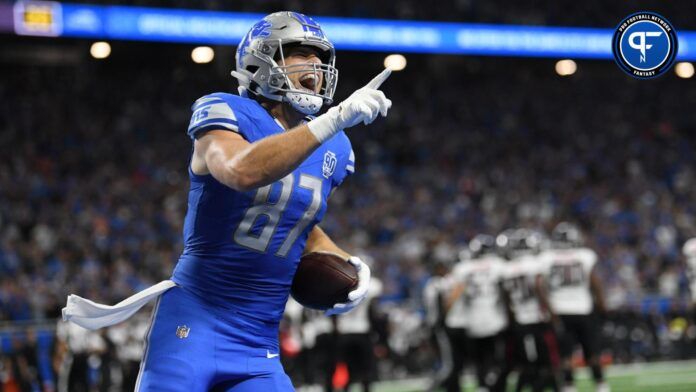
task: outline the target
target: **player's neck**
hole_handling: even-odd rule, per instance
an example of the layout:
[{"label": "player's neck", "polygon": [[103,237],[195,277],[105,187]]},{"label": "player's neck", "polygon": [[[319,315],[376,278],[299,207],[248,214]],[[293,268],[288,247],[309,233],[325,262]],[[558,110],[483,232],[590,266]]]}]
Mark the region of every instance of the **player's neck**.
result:
[{"label": "player's neck", "polygon": [[275,102],[264,105],[273,117],[277,119],[286,130],[290,129],[300,124],[303,119],[304,119],[305,115],[296,111],[289,105],[285,103]]}]

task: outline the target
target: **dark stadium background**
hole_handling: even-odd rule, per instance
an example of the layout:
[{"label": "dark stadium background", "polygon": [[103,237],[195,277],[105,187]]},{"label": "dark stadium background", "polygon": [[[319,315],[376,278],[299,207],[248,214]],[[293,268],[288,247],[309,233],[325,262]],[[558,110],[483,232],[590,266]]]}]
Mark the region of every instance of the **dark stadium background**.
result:
[{"label": "dark stadium background", "polygon": [[[578,71],[564,78],[554,71],[556,59],[407,54],[408,67],[392,75],[382,88],[394,104],[388,118],[349,132],[356,154],[356,173],[332,199],[322,227],[346,249],[370,255],[374,260],[373,273],[386,285],[378,307],[384,324],[396,313],[421,316],[420,292],[434,262],[452,262],[469,239],[479,232],[497,233],[508,227],[526,226],[549,230],[560,220],[577,221],[586,232],[589,245],[597,251],[610,314],[601,326],[607,361],[618,363],[696,359],[696,328],[688,316],[690,294],[680,245],[696,234],[695,80],[679,78],[672,72],[651,81],[636,80],[622,73],[611,60],[577,60]],[[76,293],[110,304],[169,276],[179,254],[188,187],[186,172],[191,146],[185,132],[193,100],[212,91],[236,91],[236,83],[228,74],[233,65],[234,47],[215,47],[215,58],[211,64],[193,64],[189,54],[195,45],[115,41],[109,58],[97,61],[88,55],[92,40],[23,37],[0,34],[0,356],[0,390],[51,390],[56,375],[54,330],[67,294]],[[637,10],[654,10],[668,18],[678,29],[693,30],[695,5],[687,2],[545,1],[514,3],[495,1],[445,1],[429,7],[418,1],[311,2],[298,0],[242,2],[124,1],[119,4],[268,13],[287,8],[311,15],[567,26],[612,27],[623,17]],[[413,333],[405,351],[394,351],[385,337],[378,377],[388,379],[428,375],[434,355],[423,336]],[[380,70],[386,53],[338,51],[340,78],[336,97],[339,102]],[[23,360],[40,370],[38,375],[17,374],[16,369]],[[39,379],[46,389],[28,387]],[[385,328],[398,335],[399,324]],[[20,389],[11,389],[11,378]]]}]

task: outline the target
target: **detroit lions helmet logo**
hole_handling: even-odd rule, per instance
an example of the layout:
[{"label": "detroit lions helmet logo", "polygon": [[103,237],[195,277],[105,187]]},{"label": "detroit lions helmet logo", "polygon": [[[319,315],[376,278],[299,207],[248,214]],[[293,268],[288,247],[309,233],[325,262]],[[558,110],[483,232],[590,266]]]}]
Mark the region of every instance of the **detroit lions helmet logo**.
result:
[{"label": "detroit lions helmet logo", "polygon": [[239,45],[237,49],[237,56],[238,62],[245,55],[248,48],[252,40],[256,38],[260,37],[264,38],[270,36],[271,32],[267,30],[271,27],[271,23],[263,19],[262,19],[253,26],[247,34]]},{"label": "detroit lions helmet logo", "polygon": [[291,12],[291,15],[296,19],[302,24],[303,30],[310,33],[316,37],[322,39],[326,39],[325,35],[321,28],[311,17],[295,12]]},{"label": "detroit lions helmet logo", "polygon": [[337,162],[336,154],[330,151],[327,151],[324,156],[322,169],[322,173],[324,177],[328,179],[334,174],[336,168]]}]

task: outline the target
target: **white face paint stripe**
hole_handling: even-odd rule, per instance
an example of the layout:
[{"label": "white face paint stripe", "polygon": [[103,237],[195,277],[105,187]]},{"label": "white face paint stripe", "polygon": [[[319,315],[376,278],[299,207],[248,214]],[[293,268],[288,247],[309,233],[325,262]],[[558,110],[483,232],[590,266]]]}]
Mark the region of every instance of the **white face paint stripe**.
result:
[{"label": "white face paint stripe", "polygon": [[150,344],[150,336],[152,332],[161,301],[161,297],[162,296],[158,297],[151,317],[150,324],[145,342],[145,348],[142,360],[141,361],[138,375],[136,381],[134,392],[140,391],[140,385],[145,365],[147,361],[149,352]]}]

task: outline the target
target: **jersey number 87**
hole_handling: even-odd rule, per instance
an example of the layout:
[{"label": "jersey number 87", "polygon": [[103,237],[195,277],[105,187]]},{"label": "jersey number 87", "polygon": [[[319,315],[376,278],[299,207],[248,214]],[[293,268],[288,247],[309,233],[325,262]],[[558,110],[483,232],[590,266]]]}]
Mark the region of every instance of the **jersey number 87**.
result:
[{"label": "jersey number 87", "polygon": [[[294,188],[295,177],[292,172],[278,182],[259,188],[256,193],[252,207],[247,210],[243,219],[237,228],[233,236],[235,242],[245,247],[264,253],[268,252],[268,246],[279,223],[282,214],[288,206],[288,202]],[[275,254],[280,257],[285,257],[298,237],[311,222],[321,207],[322,199],[322,189],[323,181],[313,176],[303,174],[300,176],[299,187],[312,190],[312,199],[308,208],[292,229],[280,247]],[[268,218],[259,235],[255,236],[251,232],[257,219],[263,215]],[[281,188],[277,203],[268,203],[272,187],[279,184]]]}]

